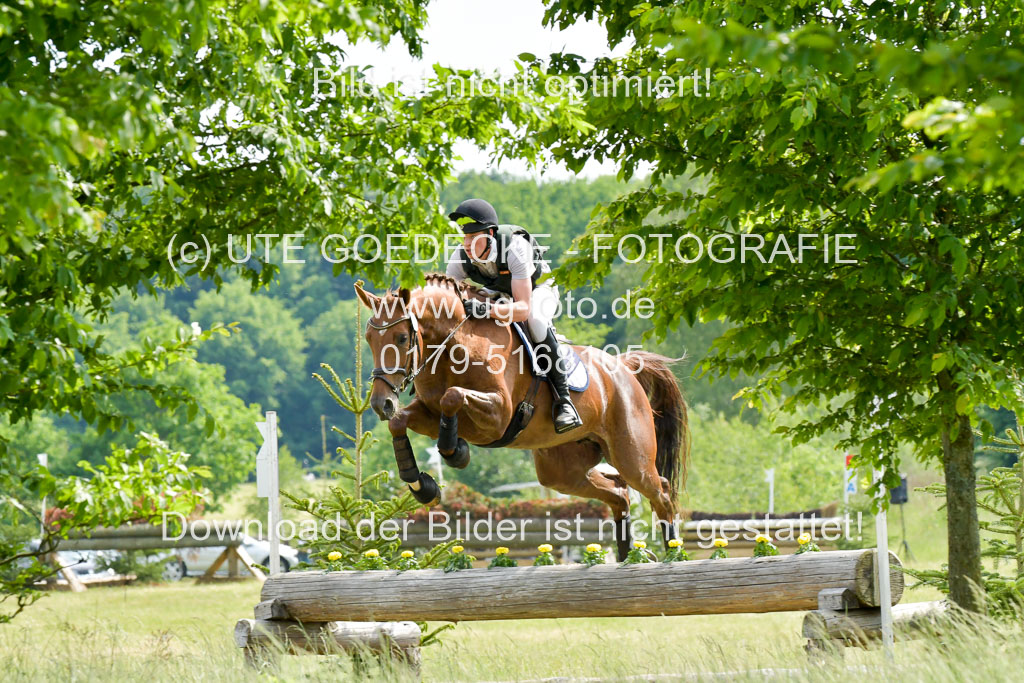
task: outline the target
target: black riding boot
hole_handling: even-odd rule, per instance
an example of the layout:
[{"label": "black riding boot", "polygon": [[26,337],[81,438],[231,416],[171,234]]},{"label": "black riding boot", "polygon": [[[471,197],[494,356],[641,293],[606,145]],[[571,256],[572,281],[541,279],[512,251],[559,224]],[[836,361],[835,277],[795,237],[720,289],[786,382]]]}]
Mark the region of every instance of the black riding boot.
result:
[{"label": "black riding boot", "polygon": [[581,426],[582,422],[571,400],[564,369],[559,361],[558,342],[553,328],[549,327],[544,341],[537,345],[536,351],[540,360],[541,369],[547,369],[547,377],[555,398],[552,417],[556,433],[566,432]]}]

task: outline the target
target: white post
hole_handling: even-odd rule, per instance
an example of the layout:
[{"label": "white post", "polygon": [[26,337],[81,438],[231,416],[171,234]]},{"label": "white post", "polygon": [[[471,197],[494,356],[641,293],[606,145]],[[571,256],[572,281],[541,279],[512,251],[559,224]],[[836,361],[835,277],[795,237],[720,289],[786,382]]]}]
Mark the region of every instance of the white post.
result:
[{"label": "white post", "polygon": [[884,504],[888,497],[888,490],[882,482],[882,471],[875,471],[875,480],[880,483],[880,492],[879,499],[880,509],[876,517],[876,579],[875,584],[878,595],[878,603],[880,607],[880,615],[883,647],[888,659],[893,660],[894,633],[893,635],[890,577],[890,569],[888,553],[887,522]]},{"label": "white post", "polygon": [[[41,537],[45,536],[46,496],[44,495],[41,501],[41,513],[40,517],[41,523]],[[40,466],[47,469],[48,459],[48,453],[37,453],[37,459]]]},{"label": "white post", "polygon": [[774,475],[775,469],[772,468],[765,471],[765,480],[769,485],[769,497],[768,512],[769,516],[774,515]]},{"label": "white post", "polygon": [[279,474],[276,411],[267,411],[267,418],[269,437],[269,445],[270,473],[271,477],[269,503],[269,522],[270,526],[268,536],[270,544],[270,576],[280,573],[279,546],[278,527],[280,518],[279,495]]},{"label": "white post", "polygon": [[274,575],[280,572],[278,527],[280,518],[279,499],[279,483],[277,429],[276,411],[267,411],[265,422],[257,422],[256,424],[264,439],[263,443],[257,456],[257,497],[268,497],[268,538],[270,545],[270,574]]}]

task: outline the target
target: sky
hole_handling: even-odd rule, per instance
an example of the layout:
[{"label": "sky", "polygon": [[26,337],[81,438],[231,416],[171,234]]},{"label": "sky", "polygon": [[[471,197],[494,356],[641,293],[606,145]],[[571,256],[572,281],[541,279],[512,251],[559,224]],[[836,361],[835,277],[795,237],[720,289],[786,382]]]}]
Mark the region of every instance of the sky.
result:
[{"label": "sky", "polygon": [[[422,61],[411,58],[402,40],[396,40],[384,50],[365,42],[347,48],[351,64],[374,64],[371,80],[378,82],[396,80],[416,82],[435,63],[462,69],[479,69],[485,72],[499,71],[505,74],[511,74],[514,59],[524,51],[543,57],[554,52],[568,51],[590,59],[606,55],[621,56],[627,48],[619,46],[613,51],[608,49],[604,29],[595,21],[578,23],[563,31],[542,26],[544,7],[540,0],[436,0],[428,6],[428,25],[422,33],[424,41]],[[490,164],[487,153],[466,142],[461,142],[455,148],[462,161],[456,161],[456,173],[471,170],[487,172],[495,170],[547,181],[575,177],[565,166],[551,166],[541,175],[520,161],[507,161],[498,166]],[[615,163],[590,161],[579,175],[587,178],[616,173]]]}]

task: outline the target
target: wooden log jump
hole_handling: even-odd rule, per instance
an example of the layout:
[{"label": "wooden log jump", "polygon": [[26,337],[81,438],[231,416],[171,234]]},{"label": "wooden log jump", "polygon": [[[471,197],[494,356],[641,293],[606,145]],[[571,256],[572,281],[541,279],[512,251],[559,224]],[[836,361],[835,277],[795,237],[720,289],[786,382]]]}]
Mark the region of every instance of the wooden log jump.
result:
[{"label": "wooden log jump", "polygon": [[[565,617],[602,617],[757,613],[816,609],[822,589],[850,589],[861,604],[875,606],[874,550],[850,550],[755,558],[738,558],[625,566],[613,565],[579,565],[466,570],[447,574],[440,570],[386,571],[293,572],[267,578],[260,593],[264,603],[274,601],[285,609],[290,618],[305,623],[341,621],[467,621]],[[901,598],[904,586],[900,560],[890,552],[890,581],[894,605]]]},{"label": "wooden log jump", "polygon": [[[882,634],[880,608],[863,605],[852,591],[829,589],[819,593],[818,609],[805,615],[802,627],[802,635],[808,639],[807,652],[813,654],[827,650],[829,645],[868,647],[881,640]],[[900,604],[892,606],[892,621],[894,634],[905,638],[918,636],[941,627],[941,622],[947,613],[948,605],[942,601]]]},{"label": "wooden log jump", "polygon": [[330,655],[335,654],[374,655],[389,656],[414,672],[419,672],[421,630],[417,624],[410,622],[380,623],[372,622],[336,622],[304,624],[289,620],[240,619],[235,626],[234,637],[236,645],[243,650],[248,665],[258,668],[264,663],[272,662],[277,653]]}]

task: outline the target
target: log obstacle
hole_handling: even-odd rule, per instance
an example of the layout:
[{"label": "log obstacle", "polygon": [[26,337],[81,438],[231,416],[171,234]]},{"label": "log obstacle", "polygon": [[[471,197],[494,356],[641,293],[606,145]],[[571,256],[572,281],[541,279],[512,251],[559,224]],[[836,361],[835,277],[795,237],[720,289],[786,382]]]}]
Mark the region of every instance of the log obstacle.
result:
[{"label": "log obstacle", "polygon": [[[880,641],[882,636],[880,608],[863,605],[852,592],[847,590],[824,590],[819,595],[818,609],[807,613],[802,624],[802,635],[808,639],[807,651],[812,654],[829,649],[842,649],[828,646],[850,646],[869,647]],[[940,630],[950,607],[943,601],[934,601],[896,605],[892,606],[892,619],[894,634],[900,637],[909,638]]]},{"label": "log obstacle", "polygon": [[[817,608],[819,591],[830,588],[850,588],[862,604],[875,606],[873,550],[852,550],[769,557],[690,561],[666,564],[524,567],[497,570],[477,569],[446,573],[441,570],[389,571],[292,572],[268,578],[261,591],[262,601],[278,601],[292,618],[304,622],[353,621],[465,621],[546,618],[698,615],[808,610]],[[896,603],[902,595],[904,584],[899,559],[890,552],[892,597]]]},{"label": "log obstacle", "polygon": [[[516,619],[702,615],[816,610],[817,615],[803,627],[817,646],[829,641],[852,645],[854,640],[843,636],[850,627],[822,611],[839,609],[869,632],[878,607],[874,550],[847,550],[776,556],[630,565],[567,565],[466,570],[446,573],[441,570],[383,571],[293,572],[269,577],[261,589],[261,602],[255,607],[255,620],[241,620],[236,627],[236,642],[249,655],[274,639],[285,642],[284,651],[326,651],[324,643],[359,642],[371,650],[381,644],[372,631],[382,622],[421,621],[453,622]],[[892,604],[900,602],[905,586],[899,558],[890,552],[890,579]],[[375,624],[366,636],[352,625],[361,622]],[[314,636],[298,636],[289,638],[296,628],[309,630]],[[408,648],[402,657],[419,662]],[[256,630],[271,635],[254,637]]]},{"label": "log obstacle", "polygon": [[329,655],[333,654],[374,655],[389,657],[416,673],[420,667],[420,646],[421,630],[417,624],[410,622],[385,623],[369,622],[336,622],[305,624],[290,620],[242,619],[235,626],[234,637],[236,645],[243,650],[247,663],[255,669],[274,661],[275,653]]}]

